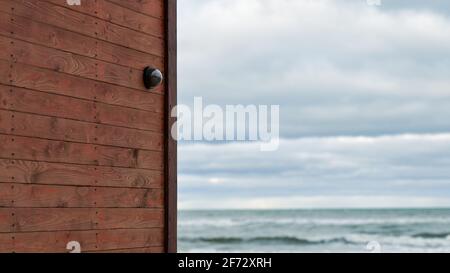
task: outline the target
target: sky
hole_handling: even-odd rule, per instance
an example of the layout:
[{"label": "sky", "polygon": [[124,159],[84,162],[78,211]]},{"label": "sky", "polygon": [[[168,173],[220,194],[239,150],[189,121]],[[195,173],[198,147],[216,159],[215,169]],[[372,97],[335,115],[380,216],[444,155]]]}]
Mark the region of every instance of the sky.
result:
[{"label": "sky", "polygon": [[261,153],[258,142],[210,143],[204,142],[179,142],[179,209],[238,209],[396,207],[450,207],[450,1],[382,0],[380,6],[368,5],[366,0],[178,0],[179,103],[192,105],[194,97],[201,96],[206,104],[280,105],[280,146],[277,151]]}]

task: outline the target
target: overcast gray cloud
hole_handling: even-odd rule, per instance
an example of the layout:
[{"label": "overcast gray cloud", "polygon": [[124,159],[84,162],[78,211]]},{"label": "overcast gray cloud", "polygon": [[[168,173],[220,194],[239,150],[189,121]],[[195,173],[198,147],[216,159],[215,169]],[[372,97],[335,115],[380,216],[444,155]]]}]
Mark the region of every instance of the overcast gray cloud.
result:
[{"label": "overcast gray cloud", "polygon": [[[260,153],[258,144],[245,144],[241,143],[220,145],[199,144],[182,146],[180,152],[181,190],[184,196],[180,207],[195,207],[209,201],[212,207],[222,207],[234,200],[234,207],[264,207],[255,200],[285,199],[282,203],[291,207],[312,206],[307,201],[313,199],[316,206],[338,206],[343,204],[334,204],[332,200],[351,200],[356,197],[367,196],[344,206],[416,206],[425,204],[413,204],[420,198],[438,205],[445,201],[446,206],[450,206],[450,134],[435,134],[431,135],[404,135],[377,137],[341,137],[286,139],[281,142],[279,151],[271,153]],[[391,202],[374,202],[373,199],[381,201],[382,197]],[[251,201],[257,202],[250,206]]]},{"label": "overcast gray cloud", "polygon": [[250,207],[317,206],[378,205],[450,205],[450,174],[446,167],[449,163],[450,99],[450,1],[414,1],[384,0],[380,7],[370,6],[363,0],[180,0],[179,5],[179,61],[180,103],[191,104],[194,96],[202,96],[207,104],[279,104],[281,111],[280,131],[283,138],[279,152],[267,154],[254,150],[256,144],[204,145],[182,145],[180,151],[180,202],[183,207],[202,207],[211,200],[222,200],[221,207]]},{"label": "overcast gray cloud", "polygon": [[343,1],[335,0],[185,0],[180,2],[180,68],[181,100],[185,103],[190,103],[193,96],[203,96],[209,103],[280,104],[282,113],[281,132],[284,137],[296,137],[316,135],[372,135],[402,133],[446,132],[450,125],[450,120],[442,118],[450,114],[448,104],[450,100],[450,19],[438,5],[434,13],[431,7],[402,1],[403,5],[396,8],[386,9],[366,5],[364,0]]}]

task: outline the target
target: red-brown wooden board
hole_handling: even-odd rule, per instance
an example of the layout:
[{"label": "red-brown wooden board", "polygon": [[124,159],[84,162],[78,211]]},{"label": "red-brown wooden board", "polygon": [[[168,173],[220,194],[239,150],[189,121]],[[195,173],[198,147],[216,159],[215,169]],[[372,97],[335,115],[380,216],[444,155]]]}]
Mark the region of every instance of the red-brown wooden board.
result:
[{"label": "red-brown wooden board", "polygon": [[[89,15],[111,22],[115,24],[145,33],[157,37],[164,37],[164,23],[161,17],[150,17],[137,11],[125,8],[119,8],[118,5],[120,2],[115,3],[107,1],[86,1],[85,4],[77,6],[66,6],[66,0],[46,0],[49,2]],[[162,3],[162,0],[159,2]]]},{"label": "red-brown wooden board", "polygon": [[[0,52],[0,59],[49,69],[55,71],[69,74],[98,81],[122,86],[140,90],[144,89],[142,82],[142,70],[114,64],[99,60],[38,45],[16,39],[0,36],[0,48],[5,49]],[[144,93],[151,97],[156,95],[154,93],[150,94]],[[130,93],[131,90],[126,90]]]},{"label": "red-brown wooden board", "polygon": [[[169,117],[170,111],[176,102],[176,61],[175,0],[81,0],[82,6],[68,6],[66,0],[0,0],[0,252],[69,252],[66,244],[73,240],[81,244],[81,252],[138,252],[147,253],[176,251],[176,143],[168,136],[174,119]],[[165,77],[164,83],[153,90],[146,90],[143,83],[143,69],[148,66],[160,69]]]},{"label": "red-brown wooden board", "polygon": [[164,51],[164,40],[160,38],[146,34],[133,30],[92,17],[76,11],[40,0],[0,0],[0,11],[7,12],[22,17],[26,17],[38,22],[42,22],[67,30],[94,38],[141,51],[150,54],[161,55]]},{"label": "red-brown wooden board", "polygon": [[63,185],[86,186],[129,188],[152,188],[159,189],[163,188],[163,175],[161,171],[146,170],[142,169],[96,166],[58,163],[51,163],[39,161],[14,160],[8,159],[0,159],[0,183],[42,184],[45,185]]},{"label": "red-brown wooden board", "polygon": [[119,147],[144,149],[145,150],[162,151],[163,147],[163,135],[159,133],[125,128],[100,124],[40,115],[12,111],[0,110],[0,134],[9,134],[19,136],[37,137],[46,139],[73,142],[88,143]]},{"label": "red-brown wooden board", "polygon": [[28,18],[15,15],[10,13],[4,12],[0,10],[0,35],[14,38],[69,52],[110,62],[119,64],[130,67],[139,69],[151,64],[158,67],[164,67],[164,61],[160,54],[156,55],[150,54],[126,47],[99,40],[43,23],[34,21]]},{"label": "red-brown wooden board", "polygon": [[163,170],[163,153],[159,152],[134,149],[79,143],[50,140],[0,134],[0,147],[4,147],[0,151],[0,158],[7,158],[23,160],[29,160],[49,162],[58,162],[88,165],[118,167],[137,168],[155,170]]},{"label": "red-brown wooden board", "polygon": [[125,208],[159,208],[163,207],[163,198],[161,189],[140,189],[118,188],[96,187],[63,186],[49,185],[18,184],[14,183],[0,183],[0,207],[25,208],[90,208],[94,207],[105,208],[112,208],[116,207]]},{"label": "red-brown wooden board", "polygon": [[[1,105],[2,109],[33,113],[51,116],[68,118],[77,120],[130,128],[153,131],[156,132],[162,132],[163,122],[163,114],[145,111],[131,108],[112,105],[81,99],[74,98],[62,95],[57,95],[44,92],[33,92],[36,90],[30,90],[4,85],[0,83],[0,91]],[[59,90],[57,86],[54,86],[55,82],[47,83],[43,81],[39,83],[32,80],[27,81],[37,89],[46,89]],[[46,79],[52,79],[47,75],[41,75]],[[25,83],[20,85],[29,85]]]},{"label": "red-brown wooden board", "polygon": [[58,253],[68,252],[67,247],[68,242],[76,241],[80,243],[82,252],[105,251],[110,251],[134,248],[160,247],[164,239],[164,233],[162,228],[148,228],[146,229],[119,229],[103,230],[81,231],[38,232],[10,233],[6,233],[0,234],[0,243],[1,247],[0,252],[19,252],[28,253],[33,252],[54,253]]},{"label": "red-brown wooden board", "polygon": [[125,1],[119,0],[109,0],[109,1],[130,9],[134,10],[143,14],[157,18],[164,18],[166,14],[164,14],[164,2],[166,1],[160,0],[129,0]]},{"label": "red-brown wooden board", "polygon": [[0,208],[0,233],[29,232],[85,230],[120,229],[138,229],[158,227],[162,228],[164,224],[164,211],[161,209],[156,209],[144,208],[140,209],[120,208],[18,208],[10,209]]}]

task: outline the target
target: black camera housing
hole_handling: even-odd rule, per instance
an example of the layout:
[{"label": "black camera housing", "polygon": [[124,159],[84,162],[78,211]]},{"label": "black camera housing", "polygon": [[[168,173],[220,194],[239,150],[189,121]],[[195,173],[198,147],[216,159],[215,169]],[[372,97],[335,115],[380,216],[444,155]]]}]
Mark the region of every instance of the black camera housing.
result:
[{"label": "black camera housing", "polygon": [[144,84],[147,89],[153,89],[160,85],[161,84],[163,80],[163,76],[160,70],[157,69],[152,67],[146,67],[144,70],[144,75],[143,80],[144,78]]}]

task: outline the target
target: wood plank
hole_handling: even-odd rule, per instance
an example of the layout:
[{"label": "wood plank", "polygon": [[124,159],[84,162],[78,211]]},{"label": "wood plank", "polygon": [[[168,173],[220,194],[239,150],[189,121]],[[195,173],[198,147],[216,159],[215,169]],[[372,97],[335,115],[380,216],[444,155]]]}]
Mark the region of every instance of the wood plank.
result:
[{"label": "wood plank", "polygon": [[162,153],[153,151],[141,150],[136,150],[134,151],[138,154],[136,155],[137,161],[137,167],[139,168],[157,170],[163,170],[164,168],[164,158]]},{"label": "wood plank", "polygon": [[124,147],[129,148],[141,149],[155,151],[163,151],[163,144],[164,134],[157,132],[153,132],[131,129],[106,125],[98,124],[96,128],[96,136],[93,143]]},{"label": "wood plank", "polygon": [[72,241],[76,241],[80,243],[82,252],[109,250],[128,248],[139,248],[158,247],[162,246],[164,240],[163,233],[163,229],[159,228],[151,229],[137,229],[129,230],[125,229],[115,230],[85,231],[40,232],[20,233],[8,233],[0,234],[0,252],[35,253],[39,252],[46,253],[58,252],[59,253],[65,253],[69,252],[66,248],[68,242]]},{"label": "wood plank", "polygon": [[95,209],[87,208],[8,208],[0,208],[0,233],[25,232],[53,231],[86,230],[113,229],[130,229],[163,227],[164,217],[164,213],[162,209],[118,208],[110,209],[98,208]]},{"label": "wood plank", "polygon": [[10,12],[16,15],[32,19],[32,20],[48,24],[77,33],[123,46],[159,56],[163,56],[164,50],[164,40],[160,38],[152,36],[117,25],[111,24],[106,21],[95,18],[57,5],[39,0],[0,0],[0,9],[4,12]]},{"label": "wood plank", "polygon": [[30,253],[67,253],[70,251],[66,249],[68,243],[72,241],[76,241],[80,243],[85,250],[94,250],[98,249],[97,237],[96,235],[97,231],[63,231],[61,232],[41,232],[19,233],[10,233],[0,234],[0,241],[4,238],[6,239],[13,236],[12,244],[12,248],[7,248],[3,246],[0,246],[0,251],[3,252]]},{"label": "wood plank", "polygon": [[10,214],[10,218],[8,222],[8,228],[1,228],[0,233],[28,232],[35,231],[80,230],[92,230],[96,229],[95,220],[95,210],[89,209],[54,209],[28,208],[24,209],[18,208],[10,209],[12,208],[0,208],[0,215]]},{"label": "wood plank", "polygon": [[162,113],[155,113],[132,109],[115,106],[104,104],[97,104],[96,110],[97,112],[95,117],[99,123],[111,125],[115,125],[124,127],[144,130],[148,130],[158,132],[163,132],[164,123]]},{"label": "wood plank", "polygon": [[17,160],[25,160],[40,161],[60,163],[67,163],[91,165],[117,167],[140,168],[154,170],[163,170],[163,153],[159,152],[131,149],[68,142],[48,140],[24,137],[4,135],[0,135],[0,147],[4,147],[0,151],[0,158],[7,158]]},{"label": "wood plank", "polygon": [[13,253],[14,251],[14,234],[0,234],[0,253]]},{"label": "wood plank", "polygon": [[161,132],[163,127],[162,113],[157,113],[94,102],[70,97],[52,94],[8,86],[0,84],[0,109],[25,112],[42,115],[65,118],[114,126],[119,126],[134,129],[138,129],[157,132]]},{"label": "wood plank", "polygon": [[33,21],[27,18],[10,14],[0,11],[0,34],[10,37],[16,37],[28,41],[37,43],[43,45],[60,49],[64,49],[68,51],[91,57],[97,57],[97,46],[98,42],[95,38],[87,39],[83,35],[65,30],[49,25]]},{"label": "wood plank", "polygon": [[163,112],[163,100],[159,94],[164,91],[161,85],[157,91],[153,92],[138,90],[96,81],[40,68],[27,66],[26,64],[16,63],[10,61],[0,60],[0,70],[5,70],[6,74],[0,75],[0,82],[6,84],[15,85],[19,87],[23,87],[51,93],[59,94],[101,102],[106,104],[117,105],[146,110],[153,112]]},{"label": "wood plank", "polygon": [[[30,88],[51,93],[65,95],[78,98],[95,101],[107,104],[127,107],[159,113],[163,112],[163,98],[159,93],[135,91],[137,90],[109,84],[105,84],[87,79],[82,79],[72,76],[44,69],[30,67],[26,65],[9,62],[10,61],[0,60],[0,83],[11,85],[15,84],[26,88]],[[164,92],[161,86],[158,92]]]},{"label": "wood plank", "polygon": [[[14,221],[14,212],[10,209],[6,209],[0,208],[0,233],[3,232],[12,232],[14,229],[14,225],[13,227]],[[0,242],[0,246],[2,244],[1,240]]]},{"label": "wood plank", "polygon": [[102,18],[116,24],[127,27],[158,37],[164,37],[164,21],[159,16],[158,18],[146,16],[140,13],[124,8],[120,8],[120,6],[104,0],[98,1],[101,5],[100,9],[103,11],[99,13],[102,17]]},{"label": "wood plank", "polygon": [[118,230],[98,231],[98,248],[101,250],[110,250],[126,248],[135,248],[155,246],[162,246],[164,243],[164,233],[163,229],[153,228],[155,229],[131,230]]},{"label": "wood plank", "polygon": [[[92,58],[34,44],[11,38],[0,36],[0,48],[5,48],[0,53],[0,59],[9,61],[11,59],[18,63],[25,64],[69,74],[94,80],[128,87],[145,91],[142,78],[143,71],[98,60]],[[147,97],[155,96],[153,92],[152,95]]]},{"label": "wood plank", "polygon": [[131,149],[120,148],[86,144],[57,141],[15,136],[4,135],[0,135],[0,157],[5,158],[27,160],[53,162],[93,165],[123,167],[135,167],[139,165],[146,166],[150,164],[136,163],[139,159],[135,150]]},{"label": "wood plank", "polygon": [[102,60],[107,62],[116,63],[121,65],[143,70],[146,66],[151,65],[160,68],[164,67],[164,60],[163,56],[156,56],[121,46],[116,45],[62,29],[42,23],[33,21],[27,18],[5,13],[0,11],[0,34],[7,37],[19,39],[49,47],[58,49],[77,54]]},{"label": "wood plank", "polygon": [[162,151],[163,145],[163,135],[158,133],[105,125],[65,119],[10,111],[0,110],[0,133],[5,134],[10,134],[18,136],[36,137],[54,140],[95,144],[119,147]]},{"label": "wood plank", "polygon": [[88,251],[88,253],[137,253],[164,253],[164,247],[149,247],[145,248],[141,248],[121,249],[111,250],[101,251]]},{"label": "wood plank", "polygon": [[162,228],[164,225],[164,209],[139,209],[134,208],[130,209],[126,208],[116,208],[112,209],[97,209],[95,213],[96,214],[95,218],[97,222],[96,229],[131,229],[154,228]]},{"label": "wood plank", "polygon": [[141,189],[119,188],[93,187],[64,186],[48,185],[18,184],[12,183],[0,183],[0,207],[19,208],[101,208],[163,208],[163,192],[159,189]]},{"label": "wood plank", "polygon": [[96,116],[95,103],[90,101],[77,99],[69,97],[50,94],[19,88],[2,85],[0,85],[0,94],[1,108],[7,110],[19,111],[44,115],[93,122],[99,122],[94,117]]},{"label": "wood plank", "polygon": [[16,160],[0,159],[0,182],[32,184],[72,185],[87,186],[112,187],[149,188],[159,189],[163,188],[163,175],[161,171],[157,171],[127,168],[118,168],[98,166],[74,165],[70,164],[52,163],[30,161]]},{"label": "wood plank", "polygon": [[108,1],[103,0],[91,1],[87,1],[78,6],[68,6],[66,0],[47,0],[47,1],[79,12],[105,20],[112,23],[146,33],[153,36],[160,37],[164,37],[164,23],[162,19],[144,15],[144,14],[122,7]]},{"label": "wood plank", "polygon": [[[114,44],[101,41],[98,41],[98,54],[95,58],[130,67],[143,71],[146,66],[152,66],[164,71],[164,57],[160,56],[152,55],[129,48],[123,47],[118,46]],[[156,89],[151,92],[162,93],[162,89]]]},{"label": "wood plank", "polygon": [[107,1],[115,3],[118,5],[125,7],[144,14],[158,18],[163,18],[164,12],[164,7],[163,0],[129,0],[125,1],[121,0],[107,0]]}]

